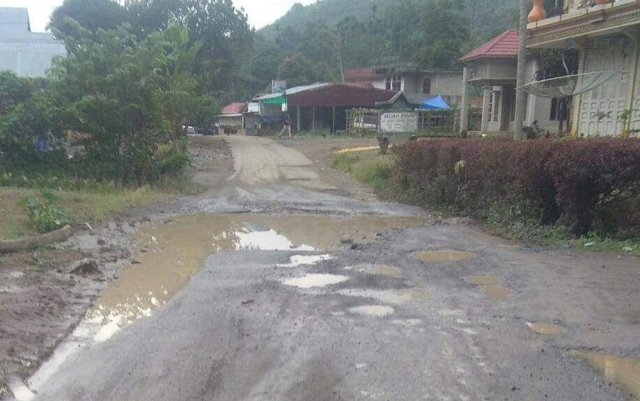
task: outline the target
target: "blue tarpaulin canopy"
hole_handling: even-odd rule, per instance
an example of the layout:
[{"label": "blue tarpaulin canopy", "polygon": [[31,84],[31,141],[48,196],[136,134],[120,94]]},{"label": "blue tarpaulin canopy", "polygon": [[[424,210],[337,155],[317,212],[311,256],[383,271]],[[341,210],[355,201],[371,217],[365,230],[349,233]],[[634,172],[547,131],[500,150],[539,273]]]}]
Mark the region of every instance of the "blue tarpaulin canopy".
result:
[{"label": "blue tarpaulin canopy", "polygon": [[440,95],[437,96],[426,100],[420,105],[420,109],[433,110],[445,110],[450,109],[450,107],[444,100]]}]

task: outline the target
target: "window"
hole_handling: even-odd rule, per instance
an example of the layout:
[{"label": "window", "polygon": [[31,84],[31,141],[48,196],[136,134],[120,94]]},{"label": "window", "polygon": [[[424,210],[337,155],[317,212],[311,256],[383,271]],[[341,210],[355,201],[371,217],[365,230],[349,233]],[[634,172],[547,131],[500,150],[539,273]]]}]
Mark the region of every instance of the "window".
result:
[{"label": "window", "polygon": [[400,91],[402,88],[402,77],[400,76],[392,76],[394,77],[389,76],[386,80],[386,89],[389,90],[396,91]]},{"label": "window", "polygon": [[423,94],[430,94],[431,92],[431,80],[428,78],[427,78],[423,80],[422,90]]},{"label": "window", "polygon": [[561,121],[559,120],[565,121],[567,118],[567,104],[566,100],[554,98],[551,101],[551,105],[550,116],[549,120],[552,121]]}]

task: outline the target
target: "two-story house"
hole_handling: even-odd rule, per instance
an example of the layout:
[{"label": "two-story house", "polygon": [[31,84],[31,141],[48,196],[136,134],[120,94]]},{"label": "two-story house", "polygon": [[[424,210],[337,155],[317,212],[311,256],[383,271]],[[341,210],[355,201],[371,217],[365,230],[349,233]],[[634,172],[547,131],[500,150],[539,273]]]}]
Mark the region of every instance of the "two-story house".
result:
[{"label": "two-story house", "polygon": [[577,48],[580,54],[579,70],[574,83],[576,89],[571,104],[572,134],[579,136],[601,136],[636,135],[640,127],[640,22],[640,0],[599,0],[595,1],[575,0],[564,0],[564,14],[543,19],[527,24],[527,45],[528,49],[543,48],[554,48],[558,49]]}]

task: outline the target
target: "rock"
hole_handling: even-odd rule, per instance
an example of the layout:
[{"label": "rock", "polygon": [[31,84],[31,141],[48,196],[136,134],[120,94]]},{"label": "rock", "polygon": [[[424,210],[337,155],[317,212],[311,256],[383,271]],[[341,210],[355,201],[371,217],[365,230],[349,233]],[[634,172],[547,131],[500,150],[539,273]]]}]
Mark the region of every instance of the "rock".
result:
[{"label": "rock", "polygon": [[624,247],[622,250],[625,252],[629,253],[633,252],[633,248],[631,247]]},{"label": "rock", "polygon": [[105,240],[101,238],[100,238],[98,239],[97,240],[97,245],[98,245],[102,246],[106,244],[106,240]]},{"label": "rock", "polygon": [[66,270],[71,274],[78,275],[82,276],[97,275],[103,274],[100,270],[96,261],[86,258],[75,262]]},{"label": "rock", "polygon": [[593,247],[595,244],[595,242],[587,242],[589,243],[585,243],[584,246],[585,247]]},{"label": "rock", "polygon": [[353,242],[354,241],[350,238],[346,236],[345,236],[340,239],[341,244],[352,244]]}]

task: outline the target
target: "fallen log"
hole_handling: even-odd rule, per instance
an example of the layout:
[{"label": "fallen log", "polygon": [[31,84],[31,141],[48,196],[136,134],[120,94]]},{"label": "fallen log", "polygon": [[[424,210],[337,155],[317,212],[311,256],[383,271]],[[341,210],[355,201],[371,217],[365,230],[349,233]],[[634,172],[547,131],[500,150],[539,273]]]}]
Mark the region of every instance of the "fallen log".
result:
[{"label": "fallen log", "polygon": [[73,228],[68,225],[55,231],[22,239],[14,240],[0,240],[0,253],[10,253],[20,251],[31,250],[47,244],[61,242],[70,238],[73,233]]}]

